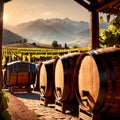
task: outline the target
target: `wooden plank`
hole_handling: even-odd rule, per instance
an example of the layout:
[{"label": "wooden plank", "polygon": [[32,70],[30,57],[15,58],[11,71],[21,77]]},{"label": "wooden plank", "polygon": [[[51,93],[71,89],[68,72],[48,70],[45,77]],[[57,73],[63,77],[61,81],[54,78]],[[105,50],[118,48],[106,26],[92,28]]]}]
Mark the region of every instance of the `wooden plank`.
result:
[{"label": "wooden plank", "polygon": [[4,3],[11,1],[12,0],[4,0]]},{"label": "wooden plank", "polygon": [[110,0],[112,1],[108,0],[106,2],[106,0],[102,3],[104,4],[99,5],[97,9],[96,8],[97,12],[101,12],[103,9],[108,8],[110,7],[108,6],[111,6],[117,3],[118,2],[120,1],[118,0]]},{"label": "wooden plank", "polygon": [[22,88],[23,87],[19,88],[21,87],[10,86],[9,89],[9,90],[11,93],[18,92],[27,92],[32,93],[30,92],[34,89],[30,88],[24,88],[26,87]]},{"label": "wooden plank", "polygon": [[3,14],[4,4],[4,0],[0,0],[0,92],[2,89],[2,40],[3,26]]},{"label": "wooden plank", "polygon": [[90,111],[83,110],[79,104],[79,120],[101,120],[101,116],[100,113],[97,113],[95,114]]},{"label": "wooden plank", "polygon": [[90,5],[83,0],[75,0],[76,2],[80,4],[84,7],[90,11],[92,11],[92,9]]},{"label": "wooden plank", "polygon": [[53,99],[51,99],[43,97],[40,96],[40,104],[46,106],[49,104],[55,104],[55,100]]},{"label": "wooden plank", "polygon": [[56,100],[55,101],[55,109],[63,113],[65,113],[67,110],[71,112],[72,111],[76,112],[77,111],[78,113],[78,105],[74,103],[60,102],[62,101]]}]

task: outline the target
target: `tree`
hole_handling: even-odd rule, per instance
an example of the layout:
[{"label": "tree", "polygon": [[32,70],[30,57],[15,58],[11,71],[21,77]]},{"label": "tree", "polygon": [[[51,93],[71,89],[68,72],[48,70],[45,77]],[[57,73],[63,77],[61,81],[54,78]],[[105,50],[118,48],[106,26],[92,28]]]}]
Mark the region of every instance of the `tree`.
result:
[{"label": "tree", "polygon": [[57,41],[53,41],[52,45],[55,49],[56,48],[59,46]]},{"label": "tree", "polygon": [[19,43],[22,43],[22,40],[20,40]]},{"label": "tree", "polygon": [[36,45],[35,41],[34,43],[33,41],[32,45]]},{"label": "tree", "polygon": [[110,23],[108,27],[108,29],[100,29],[100,38],[99,36],[100,40],[100,45],[101,47],[105,47],[112,46],[116,44],[120,44],[120,14],[118,14],[116,18],[113,19]]},{"label": "tree", "polygon": [[68,49],[69,48],[65,42],[65,49]]},{"label": "tree", "polygon": [[27,39],[23,39],[23,43],[27,43]]}]

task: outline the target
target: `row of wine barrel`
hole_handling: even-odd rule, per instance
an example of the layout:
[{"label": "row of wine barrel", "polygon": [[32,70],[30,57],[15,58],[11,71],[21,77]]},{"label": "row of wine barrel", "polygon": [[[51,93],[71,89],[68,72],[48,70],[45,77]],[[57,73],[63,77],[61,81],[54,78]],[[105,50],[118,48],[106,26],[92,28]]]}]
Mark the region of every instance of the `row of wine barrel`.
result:
[{"label": "row of wine barrel", "polygon": [[[117,117],[116,116],[120,117],[120,48],[118,47],[109,47],[107,48],[102,48],[81,53],[72,53],[62,56],[59,57],[53,60],[45,61],[40,63],[35,66],[35,64],[29,63],[29,64],[25,62],[24,63],[18,62],[15,64],[9,63],[7,66],[5,74],[7,74],[3,77],[7,77],[4,83],[8,85],[23,85],[27,86],[35,83],[35,73],[36,75],[36,87],[38,87],[40,94],[41,98],[43,96],[46,98],[50,99],[54,99],[71,104],[78,102],[82,108],[82,109],[86,111],[90,111],[94,113],[103,113]],[[25,72],[26,70],[24,69],[27,69],[27,73]],[[23,72],[18,72],[19,70]]]},{"label": "row of wine barrel", "polygon": [[93,113],[104,113],[108,115],[116,116],[120,117],[120,48],[118,47],[110,47],[106,48],[102,48],[82,53],[73,53],[59,57],[54,60],[47,61],[40,63],[37,67],[37,77],[36,77],[39,82],[39,86],[40,94],[41,96],[45,96],[45,98],[53,99],[54,98],[63,102],[71,103],[71,104],[75,102],[76,98],[78,102],[81,106],[83,110],[87,111],[91,111]]},{"label": "row of wine barrel", "polygon": [[53,99],[57,98],[55,99],[62,101],[69,103],[67,102],[73,102],[75,96],[74,85],[73,86],[74,72],[75,64],[77,60],[78,56],[79,58],[80,53],[76,52],[74,53],[70,53],[66,55],[58,57],[54,60],[54,59],[43,62],[37,65],[37,76],[36,78],[38,82],[37,87],[39,87],[41,97],[42,96],[43,96],[48,99]]}]

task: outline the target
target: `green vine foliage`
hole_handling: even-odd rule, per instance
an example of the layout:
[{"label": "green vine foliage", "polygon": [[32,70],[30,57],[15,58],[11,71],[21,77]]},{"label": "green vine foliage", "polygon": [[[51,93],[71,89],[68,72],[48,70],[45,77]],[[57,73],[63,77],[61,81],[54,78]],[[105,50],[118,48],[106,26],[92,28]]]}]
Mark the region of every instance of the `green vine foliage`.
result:
[{"label": "green vine foliage", "polygon": [[[116,18],[111,21],[110,22],[109,27],[108,25],[108,29],[100,29],[100,33],[99,37],[100,41],[100,46],[103,47],[113,46],[117,44],[118,46],[120,43],[120,14],[118,14]],[[110,19],[109,17],[108,19]]]},{"label": "green vine foliage", "polygon": [[5,92],[3,91],[1,92],[0,93],[0,120],[11,120],[11,116],[8,110],[7,111],[8,107],[8,102],[9,100]]}]

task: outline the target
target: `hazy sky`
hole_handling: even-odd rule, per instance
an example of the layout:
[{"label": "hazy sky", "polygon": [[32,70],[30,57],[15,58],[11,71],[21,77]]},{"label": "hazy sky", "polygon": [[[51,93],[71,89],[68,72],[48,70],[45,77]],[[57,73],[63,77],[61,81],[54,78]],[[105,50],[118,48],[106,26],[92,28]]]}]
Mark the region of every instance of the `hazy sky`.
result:
[{"label": "hazy sky", "polygon": [[67,17],[73,20],[80,21],[84,20],[85,21],[89,22],[90,20],[90,13],[83,7],[73,0],[12,0],[4,5],[4,21],[8,24],[12,24],[10,25],[16,24],[23,23],[21,22],[26,22],[37,19],[41,18],[43,19],[58,18],[62,18],[62,19]]}]

